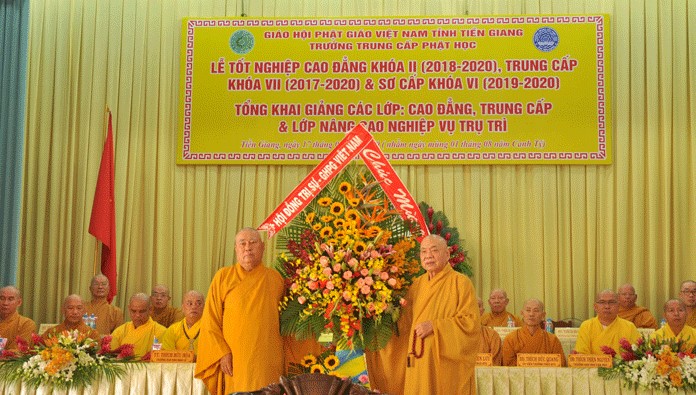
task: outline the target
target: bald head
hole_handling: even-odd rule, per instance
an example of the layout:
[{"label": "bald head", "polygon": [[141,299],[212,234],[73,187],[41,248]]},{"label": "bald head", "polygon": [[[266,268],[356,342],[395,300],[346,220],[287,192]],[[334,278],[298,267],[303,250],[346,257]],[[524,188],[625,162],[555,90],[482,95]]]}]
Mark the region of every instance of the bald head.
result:
[{"label": "bald head", "polygon": [[509,300],[504,289],[496,288],[491,291],[488,301],[492,312],[498,314],[504,312],[509,302]]},{"label": "bald head", "polygon": [[150,318],[150,298],[144,293],[135,293],[130,299],[128,307],[130,315],[131,321],[136,328],[148,322]]},{"label": "bald head", "polygon": [[449,264],[450,252],[445,239],[438,235],[430,234],[432,235],[425,236],[421,241],[420,255],[421,265],[431,279],[432,278],[443,270],[445,266]]},{"label": "bald head", "polygon": [[171,299],[169,288],[162,284],[158,284],[153,287],[151,295],[151,300],[152,306],[155,311],[160,312],[168,306]]},{"label": "bald head", "polygon": [[196,323],[202,316],[204,305],[204,298],[203,294],[195,290],[190,290],[184,294],[182,302],[182,310],[186,318],[188,326],[190,326]]},{"label": "bald head", "polygon": [[524,306],[521,312],[523,323],[528,327],[534,330],[534,331],[539,328],[541,323],[545,318],[545,308],[543,303],[538,299],[529,299],[524,302]]},{"label": "bald head", "polygon": [[637,299],[637,295],[634,288],[631,283],[626,283],[619,287],[618,292],[618,299],[620,308],[625,309],[630,309],[635,307],[635,303]]},{"label": "bald head", "polygon": [[110,288],[110,284],[108,279],[105,275],[101,274],[96,274],[92,279],[90,285],[90,291],[92,298],[97,300],[106,299],[109,293]]},{"label": "bald head", "polygon": [[618,297],[617,293],[610,289],[606,289],[597,293],[595,300],[594,307],[598,320],[604,325],[609,325],[616,319],[619,310]]},{"label": "bald head", "polygon": [[683,301],[686,306],[688,311],[690,311],[696,308],[696,283],[692,280],[687,280],[681,283],[679,298]]},{"label": "bald head", "polygon": [[66,324],[73,326],[75,326],[81,323],[84,315],[85,311],[83,300],[80,295],[73,294],[68,296],[64,299],[63,306],[63,312]]},{"label": "bald head", "polygon": [[18,307],[22,305],[22,299],[20,291],[16,287],[12,286],[6,286],[0,289],[0,319],[4,319],[8,317],[16,312]]},{"label": "bald head", "polygon": [[679,334],[685,325],[688,317],[686,304],[682,300],[676,299],[669,299],[664,305],[664,316],[666,321],[673,333]]}]

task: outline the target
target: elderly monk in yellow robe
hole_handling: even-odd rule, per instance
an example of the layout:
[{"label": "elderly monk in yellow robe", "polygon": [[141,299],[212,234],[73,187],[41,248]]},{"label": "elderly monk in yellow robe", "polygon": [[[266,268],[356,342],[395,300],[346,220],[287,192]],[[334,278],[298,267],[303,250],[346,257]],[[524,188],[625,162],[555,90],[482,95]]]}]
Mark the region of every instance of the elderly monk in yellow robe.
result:
[{"label": "elderly monk in yellow robe", "polygon": [[476,394],[475,377],[475,365],[480,339],[480,318],[473,285],[469,278],[453,270],[449,263],[450,253],[445,239],[437,235],[429,235],[422,239],[420,254],[421,264],[426,273],[415,279],[407,294],[407,301],[413,305],[410,335],[410,345],[404,386],[406,395],[428,395]]},{"label": "elderly monk in yellow robe", "polygon": [[553,334],[548,332],[542,328],[545,317],[545,308],[543,303],[537,299],[530,299],[525,301],[523,309],[521,313],[523,318],[523,327],[507,335],[503,343],[503,366],[517,366],[517,354],[522,353],[551,354],[560,354],[562,367],[566,365],[564,352],[561,344],[557,337]]},{"label": "elderly monk in yellow robe", "polygon": [[235,392],[254,391],[278,381],[284,370],[284,352],[280,329],[278,305],[284,293],[284,283],[279,273],[262,265],[264,245],[258,232],[252,228],[244,228],[238,232],[235,238],[235,251],[238,263],[218,270],[213,279],[209,289],[201,323],[195,377],[201,379],[212,394],[229,394]]},{"label": "elderly monk in yellow robe", "polygon": [[204,297],[199,291],[191,290],[184,294],[182,305],[183,311],[185,318],[172,324],[162,335],[162,349],[167,350],[191,350],[197,353],[198,338],[200,333],[200,320],[203,312],[204,304]]},{"label": "elderly monk in yellow robe", "polygon": [[506,291],[502,289],[494,289],[490,293],[488,302],[492,312],[482,314],[481,321],[483,325],[491,327],[508,327],[508,317],[512,318],[515,327],[519,327],[522,326],[522,321],[513,314],[507,311],[506,308],[509,302]]},{"label": "elderly monk in yellow robe", "polygon": [[[502,366],[502,342],[499,334],[495,330],[488,326],[482,325],[481,328],[481,340],[479,346],[479,353],[490,353],[492,356],[492,362],[493,366]],[[484,314],[484,306],[481,298],[477,298],[480,316]]]},{"label": "elderly monk in yellow robe", "polygon": [[656,320],[652,313],[647,308],[636,305],[637,295],[634,288],[631,284],[628,283],[621,286],[618,291],[619,297],[619,309],[618,316],[626,320],[633,322],[637,328],[648,328],[657,329],[658,325]]},{"label": "elderly monk in yellow robe", "polygon": [[153,320],[165,327],[168,327],[174,323],[184,318],[184,313],[178,308],[173,307],[169,303],[171,299],[170,291],[164,284],[159,284],[154,286],[151,293],[151,308],[150,315]]},{"label": "elderly monk in yellow robe", "polygon": [[694,347],[696,347],[696,329],[687,325],[686,324],[687,313],[685,304],[680,299],[669,299],[664,305],[664,316],[666,321],[666,325],[651,334],[651,339],[673,339],[684,342],[681,351],[693,352]]},{"label": "elderly monk in yellow robe", "polygon": [[109,294],[110,286],[108,278],[102,274],[98,274],[93,277],[90,285],[91,301],[85,304],[85,313],[90,314],[94,314],[96,319],[96,329],[102,336],[110,334],[114,329],[124,323],[124,315],[122,309],[112,305],[108,302],[107,298]]},{"label": "elderly monk in yellow robe", "polygon": [[17,312],[17,308],[22,305],[22,299],[20,291],[15,286],[6,286],[0,289],[0,338],[6,338],[5,350],[17,350],[16,338],[19,337],[30,343],[32,333],[36,333],[36,325],[34,321],[29,318],[22,316]]},{"label": "elderly monk in yellow robe", "polygon": [[679,298],[684,302],[686,307],[687,315],[686,325],[696,328],[696,282],[692,280],[687,280],[681,283]]},{"label": "elderly monk in yellow robe", "polygon": [[150,298],[144,293],[137,293],[130,298],[128,308],[131,320],[125,323],[115,329],[112,335],[111,347],[114,349],[124,344],[134,344],[134,354],[137,358],[141,358],[152,350],[153,343],[155,338],[160,339],[166,328],[152,320],[150,316]]},{"label": "elderly monk in yellow robe", "polygon": [[83,321],[83,315],[85,314],[84,303],[82,299],[79,295],[74,294],[66,297],[63,303],[62,309],[64,317],[64,321],[60,324],[50,328],[42,334],[42,338],[47,339],[50,337],[55,337],[64,331],[72,331],[76,330],[80,333],[85,335],[90,338],[96,340],[100,339],[100,334],[95,330],[86,325]]},{"label": "elderly monk in yellow robe", "polygon": [[583,322],[579,328],[578,335],[574,351],[581,354],[604,354],[601,349],[603,345],[610,347],[619,353],[620,349],[619,341],[625,337],[632,345],[641,336],[633,323],[618,317],[618,296],[614,291],[606,289],[600,292],[596,296],[594,306],[597,316]]}]

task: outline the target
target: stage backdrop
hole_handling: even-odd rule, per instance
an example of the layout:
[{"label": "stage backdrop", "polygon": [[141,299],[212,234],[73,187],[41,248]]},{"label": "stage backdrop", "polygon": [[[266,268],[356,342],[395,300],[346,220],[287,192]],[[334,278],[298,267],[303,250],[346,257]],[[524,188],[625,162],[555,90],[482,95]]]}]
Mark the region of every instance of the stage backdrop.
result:
[{"label": "stage backdrop", "polygon": [[388,159],[395,164],[606,164],[611,162],[610,47],[609,19],[608,15],[536,16],[452,16],[443,17],[355,18],[212,18],[188,18],[183,21],[181,57],[178,164],[245,164],[251,161],[267,164],[314,164],[325,157],[347,131],[360,122],[371,132]]},{"label": "stage backdrop", "polygon": [[[171,285],[175,305],[189,287],[206,292],[215,270],[234,261],[234,233],[243,226],[257,226],[310,171],[311,165],[176,166],[181,29],[185,17],[356,17],[576,14],[610,14],[612,43],[614,158],[612,165],[432,165],[397,166],[396,170],[415,199],[445,211],[471,253],[476,291],[486,299],[492,287],[506,288],[511,300],[509,311],[520,312],[524,298],[537,297],[545,301],[550,318],[589,317],[595,292],[631,280],[637,287],[639,302],[659,314],[665,298],[676,296],[681,279],[696,277],[696,200],[696,102],[696,57],[691,55],[696,35],[696,2],[644,0],[527,1],[449,0],[301,0],[253,1],[243,0],[113,1],[73,0],[70,7],[52,0],[31,1],[27,105],[18,283],[25,296],[20,310],[40,322],[57,322],[61,300],[72,291],[86,295],[93,269],[95,240],[87,232],[104,135],[104,109],[108,103],[114,114],[119,291],[115,303],[124,308],[128,296],[162,282]],[[272,246],[267,247],[266,262],[274,259]]]}]

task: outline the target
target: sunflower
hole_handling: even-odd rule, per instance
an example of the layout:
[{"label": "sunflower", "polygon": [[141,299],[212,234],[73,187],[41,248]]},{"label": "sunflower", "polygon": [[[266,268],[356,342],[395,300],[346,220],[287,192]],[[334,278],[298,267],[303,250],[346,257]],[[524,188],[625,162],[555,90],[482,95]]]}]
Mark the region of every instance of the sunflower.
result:
[{"label": "sunflower", "polygon": [[338,366],[340,362],[338,358],[334,355],[329,355],[324,359],[323,364],[329,371],[333,370]]},{"label": "sunflower", "polygon": [[318,204],[323,207],[327,207],[332,204],[332,199],[329,197],[323,197],[319,199],[318,200]]},{"label": "sunflower", "polygon": [[306,215],[305,221],[306,223],[311,225],[314,220],[316,215],[314,212],[310,212],[310,213]]},{"label": "sunflower", "polygon": [[353,221],[356,222],[358,221],[360,217],[360,213],[357,210],[353,209],[348,209],[345,214],[345,218],[349,221]]},{"label": "sunflower", "polygon": [[359,254],[366,250],[367,247],[365,243],[361,241],[358,241],[353,245],[353,249],[355,253]]},{"label": "sunflower", "polygon": [[326,226],[321,229],[320,234],[322,238],[326,238],[330,237],[333,233],[333,229],[331,227],[327,226]]},{"label": "sunflower", "polygon": [[373,225],[374,226],[370,226],[365,232],[367,237],[369,238],[373,238],[377,236],[382,230],[379,226]]},{"label": "sunflower", "polygon": [[360,203],[360,199],[358,198],[348,198],[348,202],[351,207],[357,207]]},{"label": "sunflower", "polygon": [[320,223],[316,223],[312,225],[312,229],[316,231],[318,231],[322,228],[322,224]]},{"label": "sunflower", "polygon": [[333,223],[335,228],[339,229],[344,227],[345,221],[344,219],[340,218],[339,218],[335,220],[334,221]]},{"label": "sunflower", "polygon": [[314,355],[308,354],[303,357],[301,361],[302,366],[306,367],[310,367],[316,364],[316,358]]},{"label": "sunflower", "polygon": [[330,212],[335,215],[339,215],[343,213],[344,211],[344,206],[342,203],[338,202],[333,202],[335,203],[332,203],[330,208]]},{"label": "sunflower", "polygon": [[310,373],[318,373],[322,374],[325,373],[325,370],[323,366],[319,364],[313,364],[310,368]]},{"label": "sunflower", "polygon": [[322,222],[327,223],[333,221],[334,217],[330,215],[324,215],[320,218]]},{"label": "sunflower", "polygon": [[345,194],[349,192],[352,188],[351,184],[345,181],[340,184],[338,189],[341,194]]},{"label": "sunflower", "polygon": [[346,231],[344,230],[340,230],[339,228],[334,234],[334,235],[337,240],[341,240],[342,239],[346,236]]}]

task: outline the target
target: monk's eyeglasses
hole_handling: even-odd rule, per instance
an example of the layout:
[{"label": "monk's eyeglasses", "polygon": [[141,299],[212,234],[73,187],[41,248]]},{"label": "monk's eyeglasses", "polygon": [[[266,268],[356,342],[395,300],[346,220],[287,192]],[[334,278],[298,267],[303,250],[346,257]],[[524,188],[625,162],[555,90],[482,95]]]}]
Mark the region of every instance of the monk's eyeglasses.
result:
[{"label": "monk's eyeglasses", "polygon": [[613,305],[618,304],[618,301],[614,300],[600,300],[595,302],[598,304],[603,305]]},{"label": "monk's eyeglasses", "polygon": [[692,289],[694,290],[682,290],[681,293],[693,295],[696,295],[696,289]]}]

